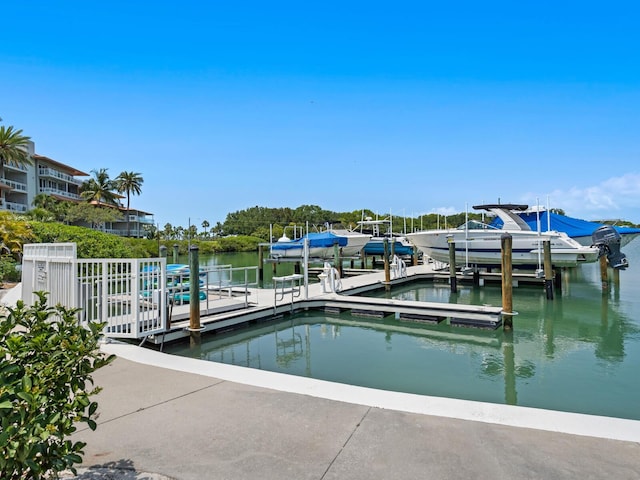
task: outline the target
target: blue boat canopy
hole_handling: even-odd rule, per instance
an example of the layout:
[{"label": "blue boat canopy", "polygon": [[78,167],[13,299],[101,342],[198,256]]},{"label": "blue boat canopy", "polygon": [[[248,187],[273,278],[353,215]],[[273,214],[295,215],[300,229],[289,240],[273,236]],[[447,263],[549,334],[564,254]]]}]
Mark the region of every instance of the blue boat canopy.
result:
[{"label": "blue boat canopy", "polygon": [[[546,231],[549,224],[548,218],[550,218],[550,224],[551,230],[565,232],[570,237],[574,237],[591,236],[596,229],[604,225],[600,223],[569,217],[555,213],[542,210],[539,214],[541,231]],[[530,227],[532,231],[537,231],[538,227],[537,225],[538,219],[536,212],[519,212],[518,214]],[[617,226],[612,227],[621,234],[625,234],[640,233],[640,228]],[[490,224],[500,229],[503,223],[501,219],[497,217]]]},{"label": "blue boat canopy", "polygon": [[317,247],[326,248],[334,246],[336,243],[341,247],[348,245],[348,238],[334,234],[333,232],[327,231],[326,232],[314,233],[310,233],[300,238],[290,241],[278,242],[272,245],[272,249],[277,250],[285,250],[299,248],[304,245],[304,239],[308,237],[309,241],[309,248]]}]

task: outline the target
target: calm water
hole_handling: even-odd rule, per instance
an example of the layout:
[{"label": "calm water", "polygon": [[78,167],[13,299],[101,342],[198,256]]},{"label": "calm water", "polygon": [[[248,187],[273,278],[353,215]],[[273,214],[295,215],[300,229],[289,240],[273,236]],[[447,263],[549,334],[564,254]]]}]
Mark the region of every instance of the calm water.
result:
[{"label": "calm water", "polygon": [[[208,360],[381,389],[635,419],[640,420],[640,383],[637,372],[640,365],[640,240],[636,239],[624,249],[632,266],[620,274],[620,282],[603,293],[597,264],[564,271],[562,294],[556,292],[556,299],[548,302],[541,287],[514,288],[514,331],[509,335],[500,330],[490,332],[446,325],[428,326],[387,317],[381,321],[354,317],[348,313],[329,315],[322,312],[307,312],[233,333],[204,337],[200,349],[192,349],[185,345],[171,345],[166,351]],[[501,294],[498,286],[473,287],[462,286],[457,294],[451,294],[448,284],[413,283],[381,296],[414,300],[501,305]],[[231,257],[219,262],[236,264]]]}]

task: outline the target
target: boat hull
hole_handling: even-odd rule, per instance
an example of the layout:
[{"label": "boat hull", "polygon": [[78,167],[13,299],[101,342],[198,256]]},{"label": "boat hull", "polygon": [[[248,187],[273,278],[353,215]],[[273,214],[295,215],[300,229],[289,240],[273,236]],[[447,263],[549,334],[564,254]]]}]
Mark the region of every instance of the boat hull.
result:
[{"label": "boat hull", "polygon": [[[502,261],[502,236],[508,232],[501,230],[470,230],[466,232],[462,230],[438,230],[434,231],[417,232],[407,235],[408,239],[420,250],[426,255],[439,262],[449,263],[449,246],[450,240],[455,243],[455,265],[467,265],[500,266]],[[513,231],[508,233],[512,236],[512,264],[523,268],[528,267],[539,267],[543,260],[543,242],[549,239],[551,247],[551,260],[553,265],[559,267],[574,267],[582,263],[595,262],[598,258],[599,252],[596,247],[589,247],[581,245],[564,234],[556,232],[549,232],[539,235],[534,232]]]}]

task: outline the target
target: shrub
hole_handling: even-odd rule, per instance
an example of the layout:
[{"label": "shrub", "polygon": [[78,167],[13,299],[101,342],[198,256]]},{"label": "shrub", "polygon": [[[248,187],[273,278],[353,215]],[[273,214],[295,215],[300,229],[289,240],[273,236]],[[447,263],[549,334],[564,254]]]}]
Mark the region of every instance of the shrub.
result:
[{"label": "shrub", "polygon": [[125,242],[123,238],[87,228],[53,223],[31,222],[31,226],[36,239],[36,243],[74,242],[77,244],[77,252],[78,258],[134,258],[131,249]]},{"label": "shrub", "polygon": [[36,292],[38,299],[32,307],[27,307],[20,300],[15,308],[8,308],[8,314],[0,317],[0,478],[9,480],[30,478],[37,479],[68,469],[75,473],[74,464],[80,463],[85,443],[69,441],[66,437],[75,432],[77,423],[85,423],[91,430],[96,428],[95,416],[98,404],[89,399],[101,389],[93,387],[92,372],[114,360],[112,356],[106,356],[98,351],[98,341],[104,325],[96,322],[88,324],[88,329],[79,325],[75,310],[61,306],[47,307],[45,292]]},{"label": "shrub", "polygon": [[5,281],[9,282],[13,282],[20,281],[21,276],[20,272],[17,268],[17,264],[14,258],[5,254],[0,257],[0,284]]}]

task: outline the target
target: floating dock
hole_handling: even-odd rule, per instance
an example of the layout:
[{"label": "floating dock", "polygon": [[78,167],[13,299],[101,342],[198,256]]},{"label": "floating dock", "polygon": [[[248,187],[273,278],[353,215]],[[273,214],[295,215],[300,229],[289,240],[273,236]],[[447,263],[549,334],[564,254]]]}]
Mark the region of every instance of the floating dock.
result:
[{"label": "floating dock", "polygon": [[[303,286],[304,276],[298,274],[275,278],[276,289],[229,289],[222,292],[210,292],[207,300],[201,302],[201,332],[220,332],[306,310],[320,310],[330,313],[350,312],[353,317],[384,318],[390,316],[400,321],[436,324],[448,320],[451,325],[487,329],[495,329],[502,325],[503,310],[500,306],[484,306],[376,298],[361,295],[366,292],[385,288],[385,271],[372,271],[358,275],[339,279],[339,292],[326,291],[326,284],[316,282]],[[170,325],[166,332],[149,336],[148,341],[158,344],[183,338],[189,336],[189,304],[171,306]],[[390,280],[389,286],[398,285],[421,280],[434,281],[448,278],[448,272],[437,272],[431,264],[407,267],[405,276]]]}]

